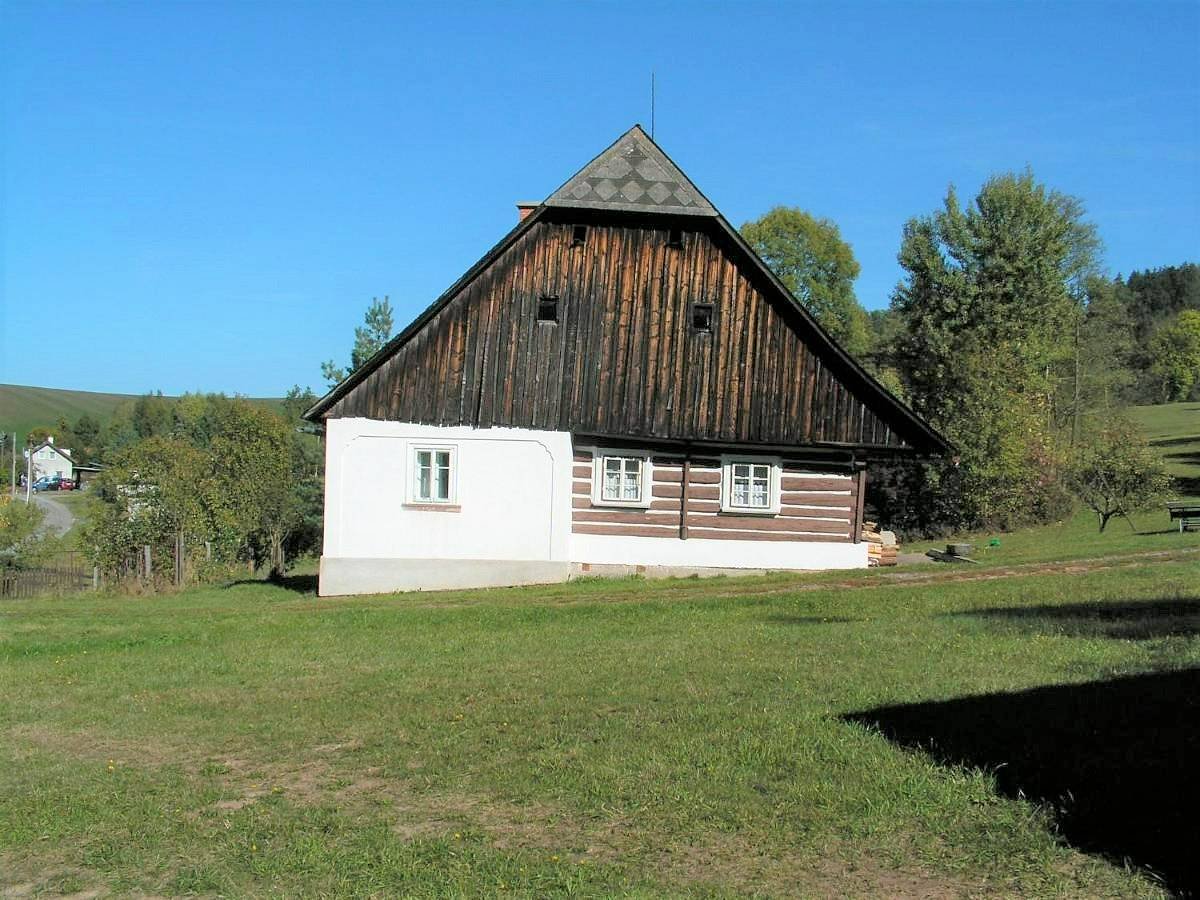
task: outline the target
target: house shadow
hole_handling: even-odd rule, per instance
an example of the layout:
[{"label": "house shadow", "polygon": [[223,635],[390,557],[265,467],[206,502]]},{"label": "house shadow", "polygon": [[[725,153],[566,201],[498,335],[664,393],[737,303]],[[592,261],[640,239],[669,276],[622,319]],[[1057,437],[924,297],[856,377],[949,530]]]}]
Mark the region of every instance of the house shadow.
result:
[{"label": "house shadow", "polygon": [[887,738],[907,748],[924,751],[941,764],[979,768],[992,773],[1002,795],[1044,803],[1054,817],[1061,836],[1078,849],[1148,870],[1185,898],[1200,893],[1200,828],[1195,815],[1200,807],[1200,668],[1118,678],[1106,681],[877,708],[843,717],[850,721],[878,728]]},{"label": "house shadow", "polygon": [[246,585],[256,585],[271,584],[299,594],[316,594],[318,587],[318,574],[303,574],[301,575],[285,575],[278,579],[241,579],[227,583],[226,587],[236,587]]}]

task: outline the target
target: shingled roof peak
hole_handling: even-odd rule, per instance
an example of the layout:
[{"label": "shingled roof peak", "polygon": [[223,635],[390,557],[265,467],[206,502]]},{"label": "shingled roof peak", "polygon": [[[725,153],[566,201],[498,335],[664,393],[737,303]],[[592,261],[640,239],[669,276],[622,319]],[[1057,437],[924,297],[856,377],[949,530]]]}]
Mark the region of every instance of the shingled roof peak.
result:
[{"label": "shingled roof peak", "polygon": [[665,213],[717,217],[719,213],[690,180],[639,125],[634,126],[574,175],[545,201],[546,206]]}]

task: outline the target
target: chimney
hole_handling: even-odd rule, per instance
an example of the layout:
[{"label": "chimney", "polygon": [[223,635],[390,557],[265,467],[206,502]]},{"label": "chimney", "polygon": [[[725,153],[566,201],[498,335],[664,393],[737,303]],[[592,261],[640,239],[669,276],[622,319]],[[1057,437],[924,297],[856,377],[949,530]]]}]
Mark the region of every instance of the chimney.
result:
[{"label": "chimney", "polygon": [[47,442],[52,445],[54,444],[54,437],[50,434],[47,438]]},{"label": "chimney", "polygon": [[516,204],[519,214],[519,222],[524,220],[537,208],[541,205],[540,201],[518,201]]}]

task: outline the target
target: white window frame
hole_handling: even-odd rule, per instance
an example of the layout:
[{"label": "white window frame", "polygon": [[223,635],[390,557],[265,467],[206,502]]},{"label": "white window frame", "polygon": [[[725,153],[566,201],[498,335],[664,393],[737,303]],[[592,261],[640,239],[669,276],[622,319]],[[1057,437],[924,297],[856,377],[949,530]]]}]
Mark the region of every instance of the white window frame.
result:
[{"label": "white window frame", "polygon": [[[652,465],[650,452],[617,448],[593,448],[592,504],[596,506],[649,509],[652,498]],[[610,458],[633,459],[641,459],[641,497],[637,500],[619,500],[605,499],[603,495],[605,460]]]},{"label": "white window frame", "polygon": [[[405,497],[408,504],[415,505],[458,506],[458,448],[456,444],[450,444],[426,442],[413,442],[408,445],[408,464],[406,468],[407,485]],[[434,498],[422,498],[417,495],[417,476],[418,468],[417,455],[421,452],[448,452],[450,473],[449,482],[449,495],[448,499]]]},{"label": "white window frame", "polygon": [[[781,459],[777,457],[726,454],[721,457],[722,470],[721,493],[721,512],[749,515],[775,516],[781,512]],[[769,502],[767,507],[743,506],[733,504],[733,467],[738,464],[769,467],[768,498]]]}]

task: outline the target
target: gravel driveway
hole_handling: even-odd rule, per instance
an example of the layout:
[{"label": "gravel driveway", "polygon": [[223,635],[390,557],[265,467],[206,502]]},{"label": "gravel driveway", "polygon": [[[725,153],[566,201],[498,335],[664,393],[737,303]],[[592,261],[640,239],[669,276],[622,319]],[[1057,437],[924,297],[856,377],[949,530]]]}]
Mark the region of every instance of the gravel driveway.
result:
[{"label": "gravel driveway", "polygon": [[43,494],[34,494],[32,498],[34,503],[41,507],[45,513],[45,518],[41,530],[51,532],[57,535],[65,534],[73,525],[76,518],[69,508],[64,504]]}]

